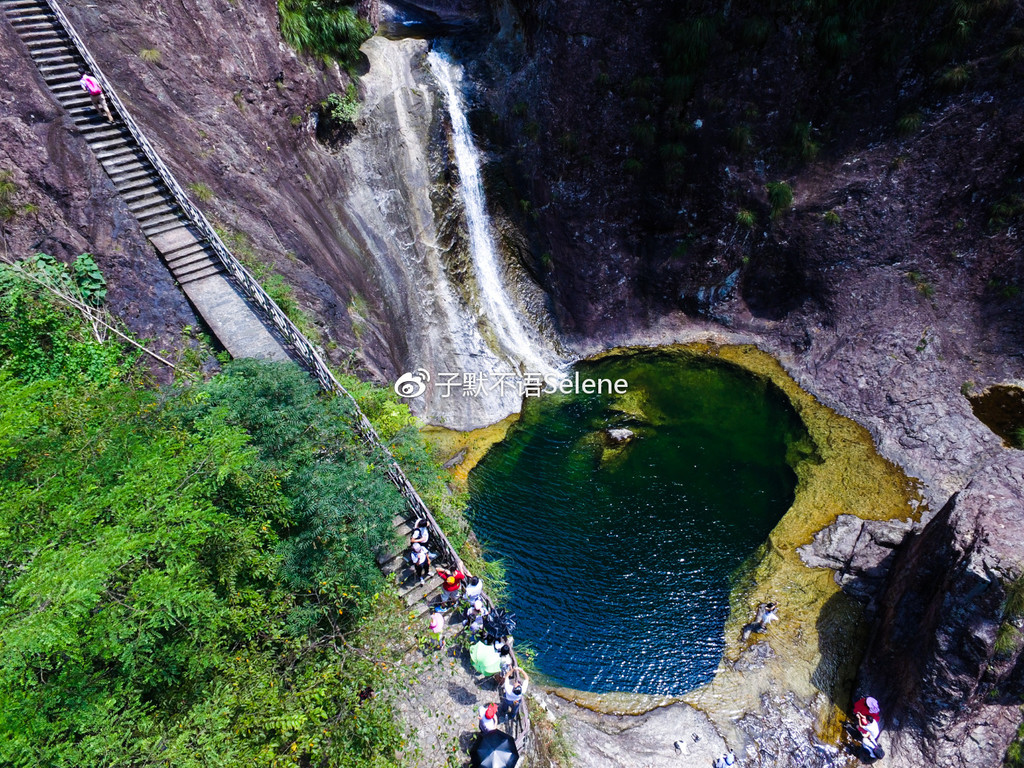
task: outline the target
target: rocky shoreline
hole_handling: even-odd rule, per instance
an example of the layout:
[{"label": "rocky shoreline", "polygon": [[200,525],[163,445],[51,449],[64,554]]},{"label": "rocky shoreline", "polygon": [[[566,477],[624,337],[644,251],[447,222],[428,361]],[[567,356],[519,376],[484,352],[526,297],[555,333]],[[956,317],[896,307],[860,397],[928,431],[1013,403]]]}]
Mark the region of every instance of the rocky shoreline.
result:
[{"label": "rocky shoreline", "polygon": [[[812,163],[773,166],[753,156],[734,163],[708,140],[707,194],[679,259],[629,238],[636,214],[646,203],[620,171],[607,135],[574,128],[595,73],[569,56],[585,47],[615,52],[627,70],[643,57],[629,54],[664,4],[634,3],[635,30],[602,22],[619,10],[515,1],[496,7],[488,99],[507,145],[493,173],[510,185],[497,199],[512,258],[550,296],[552,322],[567,349],[582,358],[617,347],[681,344],[754,345],[775,359],[802,390],[869,431],[880,455],[918,483],[920,522],[887,526],[844,517],[804,542],[803,558],[840,589],[841,610],[866,610],[871,628],[855,685],[872,691],[894,719],[887,731],[888,766],[999,766],[1018,723],[1024,686],[1023,635],[1006,633],[1005,592],[1024,569],[1024,479],[1021,456],[976,419],[966,396],[994,384],[1024,383],[1020,242],[1016,226],[991,230],[988,211],[1014,183],[1024,151],[1024,97],[987,64],[965,92],[932,98],[913,137],[852,131]],[[380,184],[360,193],[349,177],[354,161],[316,143],[309,107],[348,84],[344,72],[303,62],[280,43],[274,2],[263,0],[244,7],[218,2],[204,9],[68,2],[68,10],[182,179],[212,185],[208,210],[230,228],[247,233],[253,250],[297,285],[300,302],[316,315],[336,361],[388,380],[419,355],[444,354],[405,335],[420,314],[402,302],[420,289],[403,258],[419,264],[423,251],[396,252],[393,231],[422,233],[408,211],[429,212],[445,192],[443,156],[427,157],[436,197],[424,208],[386,167],[368,163],[365,175]],[[10,137],[0,155],[38,215],[9,229],[11,250],[45,249],[65,258],[91,248],[108,276],[112,308],[137,332],[168,348],[181,343],[179,329],[197,322],[80,138],[58,112],[6,26],[0,44],[12,68],[3,87],[2,119]],[[755,753],[737,750],[752,766],[836,765],[849,759],[816,737],[836,737],[835,723],[819,723],[816,712],[850,705],[776,688],[766,689],[754,708],[725,716],[747,735]],[[637,751],[678,730],[698,733],[698,714],[683,704],[655,710],[637,720],[605,719],[550,701],[581,742],[595,743],[591,765],[629,765],[630,733]],[[784,71],[798,36],[790,27],[780,52],[734,84],[749,97],[772,71]],[[787,215],[768,221],[763,184],[784,174],[796,193]],[[385,122],[366,121],[361,147],[382,163],[397,152]],[[771,668],[768,648],[759,642],[728,662],[750,676]],[[429,105],[413,72],[406,81],[380,81],[380,92]],[[750,232],[735,222],[735,196],[764,215]],[[700,107],[706,110],[734,83],[712,74]],[[458,245],[458,221],[438,220],[435,245]],[[714,751],[675,755],[674,738],[663,744],[673,765],[710,759]],[[483,3],[423,3],[480,19]],[[432,142],[443,139],[443,125],[427,117],[413,128]],[[623,141],[630,116],[623,109],[602,117]],[[154,47],[157,34],[164,59],[147,63],[134,52]],[[526,115],[516,115],[521,92],[537,94]],[[895,101],[861,118],[888,120]],[[557,150],[573,156],[567,166],[547,162]],[[978,62],[998,55],[979,43]],[[484,414],[461,414],[467,425]],[[748,746],[727,732],[730,746]],[[828,210],[841,222],[825,226]]]}]

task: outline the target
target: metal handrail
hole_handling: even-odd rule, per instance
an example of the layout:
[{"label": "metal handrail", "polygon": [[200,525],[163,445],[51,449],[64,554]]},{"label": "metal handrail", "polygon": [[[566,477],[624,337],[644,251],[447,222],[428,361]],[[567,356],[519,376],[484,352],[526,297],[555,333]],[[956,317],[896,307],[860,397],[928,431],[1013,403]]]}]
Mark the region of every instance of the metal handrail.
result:
[{"label": "metal handrail", "polygon": [[[238,288],[271,323],[290,349],[292,355],[314,375],[322,389],[346,399],[351,406],[355,417],[354,429],[365,444],[384,455],[384,472],[405,499],[413,520],[420,518],[426,519],[432,538],[441,543],[442,554],[439,561],[467,575],[471,575],[452,544],[352,395],[337,380],[315,347],[283,312],[252,275],[230,252],[203,213],[195,206],[132,117],[70,21],[54,0],[43,0],[53,13],[103,88],[119,117],[190,221],[202,234],[223,264]],[[521,707],[521,735],[529,732],[531,723],[525,700]],[[490,608],[496,607],[488,595],[483,595]]]},{"label": "metal handrail", "polygon": [[384,471],[405,499],[414,517],[426,518],[432,535],[443,544],[444,558],[450,565],[468,574],[463,562],[431,513],[351,394],[339,383],[314,346],[284,313],[245,267],[233,256],[204,215],[192,202],[131,115],[68,18],[54,0],[44,0],[101,85],[120,118],[178,204],[216,253],[240,291],[253,303],[285,341],[293,356],[314,375],[323,389],[346,398],[355,413],[355,429],[363,441],[386,456]]}]

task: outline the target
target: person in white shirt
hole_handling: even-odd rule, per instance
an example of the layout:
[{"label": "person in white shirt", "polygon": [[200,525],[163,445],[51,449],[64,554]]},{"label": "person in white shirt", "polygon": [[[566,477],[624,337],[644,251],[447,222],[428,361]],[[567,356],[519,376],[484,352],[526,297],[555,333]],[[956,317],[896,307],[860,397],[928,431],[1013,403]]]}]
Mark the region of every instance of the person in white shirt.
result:
[{"label": "person in white shirt", "polygon": [[498,706],[492,703],[486,707],[480,707],[479,712],[479,719],[478,723],[480,731],[484,733],[498,729]]},{"label": "person in white shirt", "polygon": [[508,712],[510,721],[518,717],[520,707],[528,686],[529,678],[525,671],[519,669],[507,678],[503,686],[501,713]]}]

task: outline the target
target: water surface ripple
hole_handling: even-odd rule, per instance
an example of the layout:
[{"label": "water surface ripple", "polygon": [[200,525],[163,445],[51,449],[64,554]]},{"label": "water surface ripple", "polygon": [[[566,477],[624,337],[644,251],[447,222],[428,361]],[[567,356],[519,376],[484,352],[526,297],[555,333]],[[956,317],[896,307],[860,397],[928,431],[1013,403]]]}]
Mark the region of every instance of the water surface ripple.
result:
[{"label": "water surface ripple", "polygon": [[[787,447],[806,436],[797,416],[777,387],[734,366],[691,356],[656,353],[611,359],[581,366],[586,377],[628,379],[631,388],[627,396],[549,396],[528,402],[521,420],[469,475],[474,528],[492,555],[506,559],[511,596],[510,607],[520,618],[517,638],[536,649],[538,668],[554,683],[582,690],[680,694],[710,680],[721,657],[731,575],[765,538],[792,502],[796,476],[786,461]],[[635,437],[621,450],[611,445],[604,430],[620,425],[635,431]]]}]

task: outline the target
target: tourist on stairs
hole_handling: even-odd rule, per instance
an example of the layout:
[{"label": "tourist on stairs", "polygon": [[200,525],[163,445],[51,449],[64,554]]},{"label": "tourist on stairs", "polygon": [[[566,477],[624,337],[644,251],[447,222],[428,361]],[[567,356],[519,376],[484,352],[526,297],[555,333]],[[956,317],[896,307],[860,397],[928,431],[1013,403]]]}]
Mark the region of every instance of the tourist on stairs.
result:
[{"label": "tourist on stairs", "polygon": [[439,568],[436,572],[443,582],[442,601],[442,605],[446,607],[454,606],[459,597],[461,586],[466,577],[460,570],[456,569],[450,572],[444,570]]},{"label": "tourist on stairs", "polygon": [[430,559],[429,554],[425,547],[419,543],[413,543],[410,559],[414,569],[414,573],[420,584],[423,584],[425,578],[429,572],[430,564]]},{"label": "tourist on stairs", "polygon": [[108,122],[113,122],[113,118],[106,100],[101,86],[97,79],[83,69],[79,69],[80,80],[79,81],[81,88],[89,94],[94,108],[105,116]]}]

